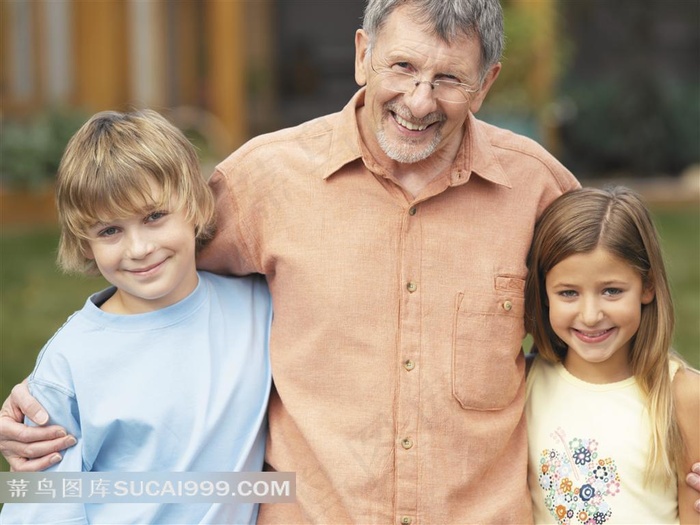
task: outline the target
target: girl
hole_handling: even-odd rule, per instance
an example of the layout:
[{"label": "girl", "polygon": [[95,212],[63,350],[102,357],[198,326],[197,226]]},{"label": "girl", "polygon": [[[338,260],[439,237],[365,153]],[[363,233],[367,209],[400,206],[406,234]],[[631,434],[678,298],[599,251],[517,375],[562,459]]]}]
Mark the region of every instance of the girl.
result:
[{"label": "girl", "polygon": [[693,459],[700,456],[700,376],[672,352],[673,307],[657,235],[646,208],[638,196],[626,188],[605,190],[585,188],[562,195],[545,212],[537,224],[528,260],[529,272],[526,285],[526,323],[538,351],[528,375],[527,407],[529,448],[529,481],[536,523],[584,524],[621,523],[698,523],[698,515],[691,510],[695,495],[683,481]]}]

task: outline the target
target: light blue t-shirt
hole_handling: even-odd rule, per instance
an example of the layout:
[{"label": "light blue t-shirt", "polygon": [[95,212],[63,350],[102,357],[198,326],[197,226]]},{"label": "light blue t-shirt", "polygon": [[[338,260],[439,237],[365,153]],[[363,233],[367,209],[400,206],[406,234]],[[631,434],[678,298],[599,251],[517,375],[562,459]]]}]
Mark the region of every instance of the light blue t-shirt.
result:
[{"label": "light blue t-shirt", "polygon": [[[84,471],[261,472],[266,435],[266,410],[271,382],[268,343],[272,311],[270,295],[263,277],[231,278],[200,272],[198,287],[185,299],[162,310],[134,315],[113,315],[98,308],[115,290],[111,288],[90,297],[83,308],[71,316],[41,351],[29,382],[31,392],[49,412],[52,424],[59,424],[78,439],[78,444],[64,452],[64,459],[50,471]],[[5,504],[1,517],[1,523],[228,523],[254,523],[258,512],[256,504],[56,504]]]}]

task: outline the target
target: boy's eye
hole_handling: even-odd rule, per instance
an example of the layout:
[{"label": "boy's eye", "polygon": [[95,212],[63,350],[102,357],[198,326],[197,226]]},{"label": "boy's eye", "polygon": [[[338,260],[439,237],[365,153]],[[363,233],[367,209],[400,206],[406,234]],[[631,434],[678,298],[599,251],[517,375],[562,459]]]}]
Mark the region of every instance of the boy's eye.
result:
[{"label": "boy's eye", "polygon": [[157,211],[150,214],[146,217],[145,222],[154,222],[162,218],[168,214],[168,212],[166,211]]},{"label": "boy's eye", "polygon": [[114,235],[118,232],[118,228],[114,227],[108,227],[103,229],[98,232],[98,237],[108,237]]}]

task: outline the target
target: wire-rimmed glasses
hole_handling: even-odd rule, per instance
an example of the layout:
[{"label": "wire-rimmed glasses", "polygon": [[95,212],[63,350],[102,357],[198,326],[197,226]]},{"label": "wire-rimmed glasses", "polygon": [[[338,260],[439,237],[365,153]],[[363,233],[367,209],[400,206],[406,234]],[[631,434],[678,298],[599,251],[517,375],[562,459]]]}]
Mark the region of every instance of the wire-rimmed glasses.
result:
[{"label": "wire-rimmed glasses", "polygon": [[383,88],[399,94],[412,93],[420,84],[425,83],[430,86],[433,96],[442,102],[454,104],[463,104],[469,102],[470,95],[479,91],[482,85],[472,85],[463,83],[449,78],[433,80],[420,80],[420,73],[412,73],[401,69],[400,64],[388,67],[375,66],[372,62],[371,66],[373,71],[377,74]]}]

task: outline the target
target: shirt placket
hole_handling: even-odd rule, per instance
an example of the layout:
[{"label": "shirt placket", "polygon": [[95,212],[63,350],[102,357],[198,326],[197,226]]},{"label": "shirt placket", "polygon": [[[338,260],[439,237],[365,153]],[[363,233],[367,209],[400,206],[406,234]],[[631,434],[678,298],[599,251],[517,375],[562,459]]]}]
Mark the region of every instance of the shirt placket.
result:
[{"label": "shirt placket", "polygon": [[417,524],[419,455],[423,445],[420,441],[418,423],[418,416],[420,412],[421,332],[421,315],[423,288],[424,284],[421,279],[421,244],[420,205],[411,204],[404,211],[401,223],[400,285],[399,338],[398,361],[395,365],[398,369],[398,393],[396,435],[395,439],[396,455],[396,523],[403,525]]}]

